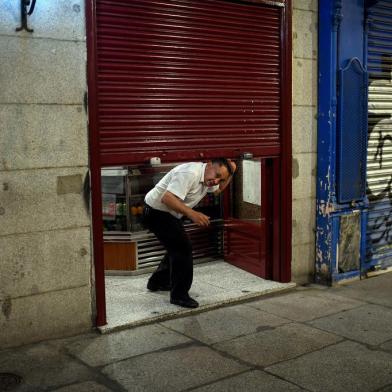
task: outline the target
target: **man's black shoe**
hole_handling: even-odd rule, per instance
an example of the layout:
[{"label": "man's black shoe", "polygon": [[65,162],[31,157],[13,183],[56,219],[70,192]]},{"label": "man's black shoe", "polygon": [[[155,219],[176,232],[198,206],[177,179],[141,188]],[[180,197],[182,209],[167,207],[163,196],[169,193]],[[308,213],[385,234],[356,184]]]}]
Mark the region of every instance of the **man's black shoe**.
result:
[{"label": "man's black shoe", "polygon": [[170,289],[171,289],[169,284],[163,284],[149,280],[147,284],[147,289],[151,291],[170,291]]},{"label": "man's black shoe", "polygon": [[183,307],[190,308],[196,308],[199,306],[198,302],[190,297],[189,297],[185,299],[170,299],[170,303],[173,304]]}]

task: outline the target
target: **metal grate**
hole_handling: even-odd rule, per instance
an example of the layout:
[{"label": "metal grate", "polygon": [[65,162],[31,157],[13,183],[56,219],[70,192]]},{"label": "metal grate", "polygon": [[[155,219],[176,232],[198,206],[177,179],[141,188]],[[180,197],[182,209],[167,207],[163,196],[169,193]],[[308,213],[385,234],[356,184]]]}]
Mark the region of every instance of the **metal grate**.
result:
[{"label": "metal grate", "polygon": [[[222,258],[223,254],[223,220],[218,220],[211,221],[211,227],[202,229],[191,223],[184,224],[185,230],[191,239],[193,251],[193,257],[195,263],[203,261],[214,260]],[[164,248],[157,239],[154,234],[146,230],[136,232],[108,232],[104,233],[104,241],[108,241],[112,242],[119,241],[135,241],[137,244],[137,266],[138,270],[142,270],[151,267],[157,266],[162,259],[165,252]]]},{"label": "metal grate", "polygon": [[10,391],[14,390],[19,387],[23,380],[24,379],[20,376],[15,374],[9,373],[0,373],[0,392]]},{"label": "metal grate", "polygon": [[339,99],[338,144],[338,188],[337,186],[338,200],[340,203],[349,202],[362,199],[365,194],[365,167],[363,163],[365,159],[366,155],[367,120],[366,115],[366,91],[367,77],[366,72],[358,58],[354,58],[349,61],[346,67],[339,72]]},{"label": "metal grate", "polygon": [[367,183],[367,195],[370,201],[367,227],[366,258],[366,269],[388,267],[392,265],[392,3],[388,1],[379,1],[376,5],[369,8],[368,59],[369,82],[368,130]]}]

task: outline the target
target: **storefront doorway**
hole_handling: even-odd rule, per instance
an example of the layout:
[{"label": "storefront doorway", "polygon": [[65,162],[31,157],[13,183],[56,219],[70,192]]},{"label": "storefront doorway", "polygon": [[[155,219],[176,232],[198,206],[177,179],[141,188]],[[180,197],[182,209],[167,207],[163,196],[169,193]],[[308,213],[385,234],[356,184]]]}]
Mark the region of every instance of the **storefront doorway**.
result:
[{"label": "storefront doorway", "polygon": [[[211,225],[207,228],[200,228],[188,220],[184,220],[185,229],[192,242],[194,265],[194,279],[190,294],[200,302],[200,309],[208,309],[257,297],[276,290],[280,291],[291,287],[292,285],[272,281],[273,254],[274,204],[274,161],[266,159],[254,159],[247,155],[247,159],[236,160],[237,171],[229,188],[221,195],[207,194],[194,209],[210,216]],[[174,165],[152,165],[104,168],[101,172],[105,279],[105,286],[107,310],[107,324],[100,329],[105,332],[158,320],[190,312],[169,303],[169,292],[150,292],[147,288],[147,280],[164,256],[165,250],[154,235],[143,227],[141,220],[144,196]]]},{"label": "storefront doorway", "polygon": [[[158,157],[163,164],[209,159],[221,156],[238,160],[249,152],[259,163],[259,169],[246,169],[264,171],[270,182],[268,193],[260,180],[261,190],[257,193],[272,205],[272,209],[260,205],[255,216],[250,217],[239,207],[229,216],[225,216],[226,231],[223,251],[231,262],[238,265],[246,261],[246,268],[259,275],[266,274],[273,280],[284,282],[290,281],[291,237],[291,95],[290,3],[283,1],[272,4],[268,1],[184,0],[155,1],[137,0],[125,3],[112,0],[91,0],[87,6],[89,85],[89,117],[93,213],[94,251],[97,297],[97,326],[106,324],[104,274],[104,233],[102,229],[104,200],[102,193],[102,169],[115,166],[126,167],[139,167],[148,165],[152,157]],[[256,260],[263,260],[263,267],[254,267]],[[141,206],[134,205],[135,219]],[[243,247],[243,239],[248,240],[249,246]]]}]

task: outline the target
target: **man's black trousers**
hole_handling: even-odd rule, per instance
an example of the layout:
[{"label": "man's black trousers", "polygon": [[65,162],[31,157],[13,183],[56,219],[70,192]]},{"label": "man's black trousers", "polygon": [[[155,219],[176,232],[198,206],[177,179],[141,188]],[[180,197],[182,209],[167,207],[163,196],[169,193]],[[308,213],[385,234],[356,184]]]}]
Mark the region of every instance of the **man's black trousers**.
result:
[{"label": "man's black trousers", "polygon": [[152,282],[164,285],[170,285],[171,289],[171,299],[184,299],[188,298],[188,292],[192,284],[193,278],[193,269],[192,246],[190,240],[185,232],[182,220],[175,217],[169,213],[154,209],[147,205],[145,205],[143,217],[143,222],[144,226],[154,233],[166,250],[166,254],[157,269],[150,278]]}]

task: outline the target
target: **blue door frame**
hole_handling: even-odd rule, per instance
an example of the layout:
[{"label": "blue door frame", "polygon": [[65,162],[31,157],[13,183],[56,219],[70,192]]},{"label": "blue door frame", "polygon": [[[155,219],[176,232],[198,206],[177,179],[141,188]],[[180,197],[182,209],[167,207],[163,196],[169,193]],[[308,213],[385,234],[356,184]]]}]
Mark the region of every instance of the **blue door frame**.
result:
[{"label": "blue door frame", "polygon": [[[324,284],[333,284],[339,281],[361,276],[361,267],[366,251],[366,223],[368,202],[366,196],[367,107],[367,80],[366,59],[365,9],[364,0],[337,0],[333,1],[319,0],[318,98],[318,154],[316,232],[316,282]],[[339,245],[343,243],[340,226],[343,217],[360,215],[357,231],[361,233],[356,238],[359,258],[357,266],[342,272],[339,267]]]}]

